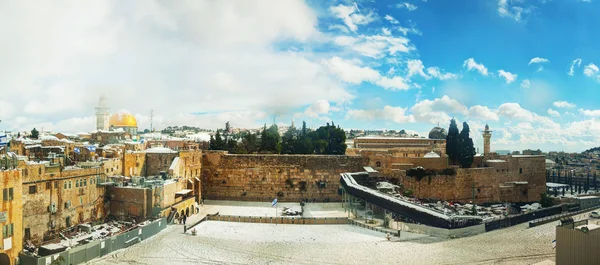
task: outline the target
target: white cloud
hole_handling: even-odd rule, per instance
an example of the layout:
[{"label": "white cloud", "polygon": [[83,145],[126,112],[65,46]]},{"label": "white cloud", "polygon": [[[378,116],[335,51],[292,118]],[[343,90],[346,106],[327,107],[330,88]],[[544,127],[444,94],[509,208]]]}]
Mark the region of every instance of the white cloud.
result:
[{"label": "white cloud", "polygon": [[505,103],[500,105],[498,109],[498,115],[501,116],[519,121],[531,122],[535,122],[546,127],[548,129],[555,129],[560,128],[560,125],[553,121],[549,117],[541,116],[528,110],[524,109],[517,103]]},{"label": "white cloud", "polygon": [[547,111],[548,115],[555,117],[560,117],[560,113],[557,111],[550,108]]},{"label": "white cloud", "polygon": [[535,57],[531,59],[528,65],[534,64],[545,63],[549,62],[549,60],[545,58],[537,57]]},{"label": "white cloud", "polygon": [[392,24],[392,28],[398,31],[403,33],[404,37],[405,36],[409,33],[415,34],[418,35],[422,35],[421,31],[420,31],[416,28],[414,24],[413,24],[409,27],[403,27],[400,23],[400,22],[390,15],[385,15],[384,18],[386,20]]},{"label": "white cloud", "polygon": [[356,4],[349,6],[344,5],[340,4],[341,5],[330,7],[330,12],[336,17],[341,19],[344,23],[351,31],[356,32],[358,28],[358,25],[365,25],[375,20],[375,16],[372,12],[365,14],[367,15],[361,13],[356,6]]},{"label": "white cloud", "polygon": [[584,75],[585,75],[594,79],[599,82],[600,82],[600,74],[598,74],[598,73],[600,69],[594,63],[590,63],[584,67]]},{"label": "white cloud", "polygon": [[475,118],[488,121],[498,121],[499,119],[498,115],[493,111],[488,108],[489,107],[478,105],[476,105],[469,108],[469,117]]},{"label": "white cloud", "polygon": [[556,101],[552,103],[554,104],[553,105],[558,108],[572,108],[576,106],[575,104],[567,102],[568,101]]},{"label": "white cloud", "polygon": [[428,67],[427,69],[427,73],[431,76],[435,78],[437,78],[441,80],[455,79],[458,78],[458,75],[448,72],[444,73],[437,67]]},{"label": "white cloud", "polygon": [[315,103],[310,106],[304,111],[304,115],[308,117],[314,118],[318,118],[320,114],[321,115],[324,115],[329,113],[330,109],[330,103],[326,100],[317,100]]},{"label": "white cloud", "polygon": [[529,88],[531,87],[531,83],[529,79],[526,79],[522,81],[520,86],[522,87],[520,88]]},{"label": "white cloud", "polygon": [[343,25],[337,24],[333,24],[328,27],[329,30],[339,30],[345,33],[349,33],[349,32],[348,28]]},{"label": "white cloud", "polygon": [[591,63],[584,67],[584,75],[589,76],[587,77],[592,77],[597,73],[599,72],[599,69],[595,64]]},{"label": "white cloud", "polygon": [[409,78],[415,75],[419,75],[427,79],[431,79],[430,78],[423,70],[424,70],[424,66],[421,60],[408,60],[407,63],[408,72],[407,74],[407,78]]},{"label": "white cloud", "polygon": [[519,6],[514,5],[515,3],[519,3],[523,1],[514,1],[502,0],[498,0],[498,13],[503,17],[509,17],[513,19],[518,22],[521,21],[523,14],[527,14],[531,12],[530,8],[527,7],[527,8]]},{"label": "white cloud", "polygon": [[393,17],[389,15],[385,15],[384,18],[385,19],[391,23],[392,24],[399,24],[399,21],[397,20]]},{"label": "white cloud", "polygon": [[383,77],[376,81],[375,82],[377,85],[390,90],[407,90],[411,88],[408,84],[402,77],[398,76],[395,76],[391,78],[385,77]]},{"label": "white cloud", "polygon": [[383,27],[385,28],[382,28],[382,31],[383,35],[391,35],[391,31],[387,28]]},{"label": "white cloud", "polygon": [[413,115],[406,115],[406,108],[394,107],[387,105],[383,109],[369,110],[348,110],[346,117],[347,119],[352,118],[352,119],[365,120],[371,121],[381,119],[398,123],[409,123],[415,121]]},{"label": "white cloud", "polygon": [[363,67],[359,66],[361,61],[353,61],[345,60],[339,57],[335,56],[328,60],[323,60],[322,63],[327,66],[328,69],[342,80],[349,83],[355,84],[359,84],[364,81],[374,81],[380,78],[380,74],[376,71],[371,68],[367,67]]},{"label": "white cloud", "polygon": [[409,11],[413,11],[417,9],[417,6],[406,2],[401,3],[395,5],[397,6],[395,7],[400,8],[405,8]]},{"label": "white cloud", "polygon": [[505,71],[501,69],[501,70],[498,71],[499,76],[503,77],[505,80],[507,84],[509,84],[513,82],[517,79],[517,74],[513,74],[509,72]]},{"label": "white cloud", "polygon": [[482,64],[477,63],[474,59],[475,58],[470,58],[466,60],[465,60],[463,64],[463,67],[465,67],[470,71],[474,69],[478,71],[481,74],[485,76],[489,75],[488,74],[488,69]]},{"label": "white cloud", "polygon": [[426,99],[422,101],[415,104],[411,109],[416,121],[422,122],[426,122],[435,124],[439,122],[440,123],[447,123],[450,119],[448,113],[453,114],[459,114],[466,115],[469,113],[467,107],[462,104],[456,100],[445,95],[441,98],[431,100]]},{"label": "white cloud", "polygon": [[409,44],[410,40],[406,38],[381,35],[374,35],[370,36],[360,35],[358,37],[340,36],[334,38],[334,43],[339,46],[347,47],[352,50],[357,52],[365,56],[377,59],[381,58],[387,55],[392,56],[396,55],[398,53],[407,53],[415,49],[412,45]]},{"label": "white cloud", "polygon": [[[331,102],[350,100],[353,96],[336,77],[326,74],[326,68],[311,52],[301,53],[272,49],[274,43],[281,41],[296,42],[300,47],[322,35],[318,30],[316,13],[302,0],[278,1],[239,1],[234,5],[228,2],[215,1],[160,2],[151,0],[123,5],[115,5],[107,1],[44,3],[11,2],[3,4],[0,19],[0,32],[4,33],[0,51],[1,87],[19,89],[4,89],[3,96],[11,99],[10,106],[0,107],[0,112],[11,114],[2,118],[2,127],[8,130],[31,129],[30,125],[43,124],[46,130],[69,127],[64,123],[83,124],[76,131],[89,131],[95,128],[94,123],[78,123],[74,120],[92,116],[100,93],[106,93],[112,110],[125,107],[143,118],[154,108],[156,128],[184,121],[186,125],[213,128],[231,119],[248,126],[260,124],[265,112],[274,115],[288,112],[321,99]],[[399,44],[386,39],[385,54],[400,52]],[[139,122],[140,130],[149,127],[149,123],[144,119]],[[25,123],[17,115],[28,118]],[[208,112],[217,114],[195,115]]]},{"label": "white cloud", "polygon": [[578,58],[574,60],[573,60],[571,64],[570,69],[568,73],[568,75],[573,76],[574,72],[574,67],[577,66],[579,68],[581,64],[582,60],[583,59]]},{"label": "white cloud", "polygon": [[589,110],[579,109],[579,112],[584,115],[586,116],[595,117],[600,117],[600,110]]}]

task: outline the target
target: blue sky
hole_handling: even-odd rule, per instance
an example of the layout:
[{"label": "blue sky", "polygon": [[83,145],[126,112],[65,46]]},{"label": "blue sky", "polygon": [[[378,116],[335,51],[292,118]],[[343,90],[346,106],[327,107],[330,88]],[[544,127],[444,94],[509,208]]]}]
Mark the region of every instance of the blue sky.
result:
[{"label": "blue sky", "polygon": [[157,129],[170,125],[188,125],[209,128],[222,127],[227,120],[235,127],[256,128],[276,120],[279,124],[305,120],[313,128],[330,121],[348,129],[404,129],[424,135],[435,125],[447,127],[450,117],[469,122],[476,145],[481,146],[480,131],[487,122],[494,131],[492,149],[522,150],[528,148],[547,150],[581,151],[600,144],[600,82],[598,37],[600,0],[509,0],[453,1],[441,0],[381,1],[200,1],[163,2],[147,0],[121,4],[117,1],[91,1],[84,5],[74,0],[55,4],[12,2],[0,2],[0,32],[4,40],[0,46],[0,88],[5,96],[0,102],[0,129],[29,131],[34,127],[50,131],[76,132],[95,130],[94,108],[101,94],[106,94],[111,111],[125,110],[134,113],[141,129],[150,127],[150,111],[155,110],[153,123]]}]

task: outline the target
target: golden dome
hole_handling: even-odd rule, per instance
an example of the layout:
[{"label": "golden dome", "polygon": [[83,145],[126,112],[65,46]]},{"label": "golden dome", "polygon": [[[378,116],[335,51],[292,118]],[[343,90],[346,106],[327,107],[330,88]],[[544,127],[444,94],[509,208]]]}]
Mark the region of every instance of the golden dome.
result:
[{"label": "golden dome", "polygon": [[133,115],[129,113],[125,112],[120,112],[113,114],[110,118],[110,126],[121,127],[137,127],[137,121]]}]

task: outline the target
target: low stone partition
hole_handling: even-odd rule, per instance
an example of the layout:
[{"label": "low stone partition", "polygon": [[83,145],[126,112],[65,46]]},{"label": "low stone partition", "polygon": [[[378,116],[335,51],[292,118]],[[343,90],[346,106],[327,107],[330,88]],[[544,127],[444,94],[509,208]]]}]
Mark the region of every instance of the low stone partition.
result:
[{"label": "low stone partition", "polygon": [[142,241],[156,234],[166,228],[167,224],[166,218],[161,218],[149,224],[135,228],[127,232],[117,235],[94,241],[84,245],[79,245],[65,251],[51,255],[42,257],[38,257],[25,253],[19,254],[20,265],[47,265],[58,259],[63,259],[59,264],[72,264],[72,265],[85,263],[96,258],[103,256],[120,249],[125,248]]},{"label": "low stone partition", "polygon": [[343,217],[329,218],[304,218],[300,217],[296,218],[284,217],[269,217],[247,216],[221,215],[212,215],[205,217],[210,221],[221,221],[234,222],[253,223],[276,224],[296,224],[311,225],[344,224],[348,224],[348,218]]},{"label": "low stone partition", "polygon": [[486,232],[484,223],[482,224],[460,228],[452,229],[446,229],[429,226],[417,224],[409,223],[403,223],[404,227],[408,228],[408,230],[402,230],[405,231],[415,233],[425,234],[437,237],[448,238],[457,238],[470,236],[480,234]]}]

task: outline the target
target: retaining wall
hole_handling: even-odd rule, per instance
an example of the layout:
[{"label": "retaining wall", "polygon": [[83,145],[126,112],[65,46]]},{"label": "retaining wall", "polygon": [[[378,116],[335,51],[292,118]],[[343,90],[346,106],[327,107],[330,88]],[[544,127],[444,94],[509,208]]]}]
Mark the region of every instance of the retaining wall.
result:
[{"label": "retaining wall", "polygon": [[254,223],[277,224],[313,224],[317,225],[330,224],[347,224],[349,223],[347,218],[317,218],[287,217],[268,217],[246,216],[220,215],[214,215],[212,216],[207,216],[207,220],[212,221],[224,221],[233,222]]},{"label": "retaining wall", "polygon": [[133,229],[125,233],[99,240],[83,245],[74,247],[66,251],[43,257],[35,257],[28,254],[21,253],[19,256],[21,265],[46,265],[57,259],[60,255],[64,260],[59,264],[72,264],[72,265],[84,263],[96,258],[106,255],[114,251],[131,246],[156,234],[166,228],[167,224],[166,218],[161,218],[145,226]]}]

